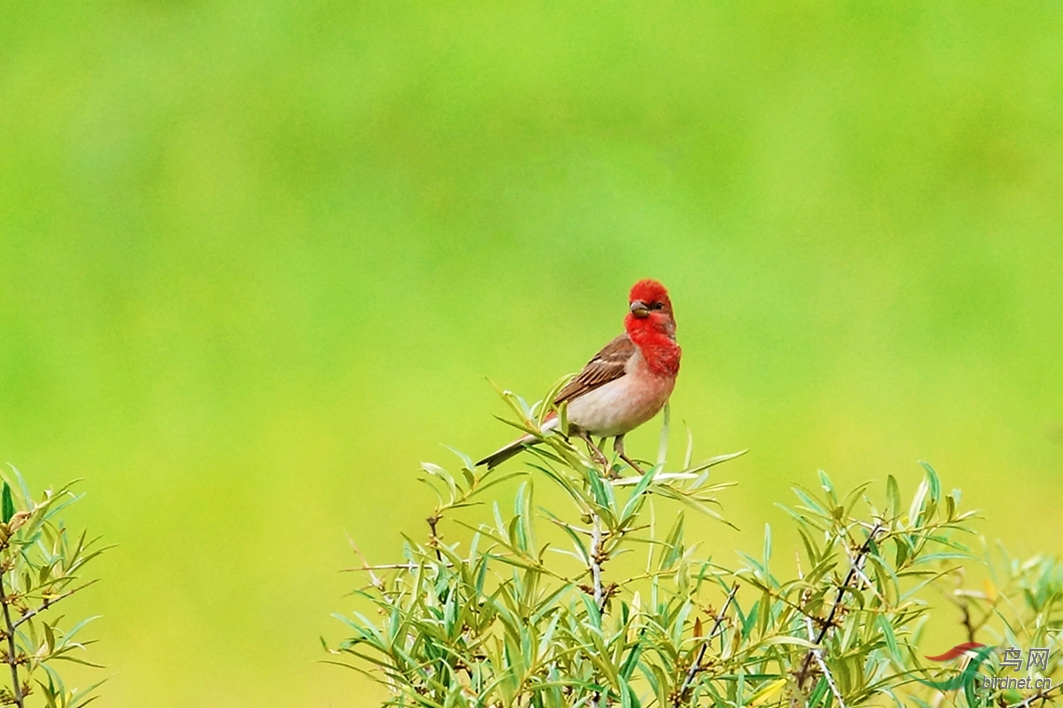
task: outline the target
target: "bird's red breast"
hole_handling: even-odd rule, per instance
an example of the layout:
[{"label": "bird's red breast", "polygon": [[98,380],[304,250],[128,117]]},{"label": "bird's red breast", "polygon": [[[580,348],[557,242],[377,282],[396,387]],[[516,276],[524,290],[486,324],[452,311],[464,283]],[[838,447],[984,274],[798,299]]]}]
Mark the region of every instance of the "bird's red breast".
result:
[{"label": "bird's red breast", "polygon": [[[675,339],[676,325],[671,301],[666,288],[658,281],[651,279],[643,279],[634,284],[630,292],[629,301],[632,309],[625,318],[624,322],[627,335],[640,350],[650,369],[661,376],[674,377],[678,374],[681,355],[681,349]],[[640,316],[641,310],[634,309],[640,303],[645,306],[646,315]]]}]

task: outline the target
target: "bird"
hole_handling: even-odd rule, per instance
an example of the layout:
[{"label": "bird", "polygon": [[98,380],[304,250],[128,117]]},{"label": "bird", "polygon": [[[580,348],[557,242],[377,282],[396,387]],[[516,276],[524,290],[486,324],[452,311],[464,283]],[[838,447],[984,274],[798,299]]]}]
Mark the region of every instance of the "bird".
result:
[{"label": "bird", "polygon": [[[641,279],[630,289],[628,313],[624,317],[624,333],[616,337],[591,358],[579,373],[560,390],[552,402],[556,407],[566,403],[569,432],[583,439],[594,461],[605,467],[607,460],[601,449],[593,443],[592,437],[614,439],[614,450],[620,458],[640,474],[645,473],[624,451],[624,436],[655,416],[667,402],[674,388],[680,365],[681,349],[676,340],[676,325],[673,308],[667,289],[655,279]],[[490,469],[509,459],[524,449],[541,441],[539,436],[526,434],[480,460],[475,466],[485,465]],[[542,432],[558,429],[560,422],[556,412],[551,412],[542,425]]]}]

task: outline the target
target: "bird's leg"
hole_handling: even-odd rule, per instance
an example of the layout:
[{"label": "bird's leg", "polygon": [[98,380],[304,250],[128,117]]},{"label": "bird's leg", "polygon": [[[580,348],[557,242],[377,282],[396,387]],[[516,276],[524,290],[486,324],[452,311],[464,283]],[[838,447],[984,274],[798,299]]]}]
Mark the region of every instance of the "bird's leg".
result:
[{"label": "bird's leg", "polygon": [[586,443],[589,453],[595,463],[601,465],[607,477],[608,475],[608,461],[605,455],[599,447],[595,445],[589,433],[585,431],[581,430],[577,433]]},{"label": "bird's leg", "polygon": [[614,441],[614,450],[622,460],[632,467],[637,472],[641,475],[645,475],[645,471],[633,460],[625,454],[624,443],[624,435],[618,435]]},{"label": "bird's leg", "polygon": [[[608,479],[619,479],[619,471],[615,465],[608,461],[605,464],[604,468]],[[598,449],[603,452],[603,458],[605,457],[604,453],[607,437],[599,437],[597,444]]]}]

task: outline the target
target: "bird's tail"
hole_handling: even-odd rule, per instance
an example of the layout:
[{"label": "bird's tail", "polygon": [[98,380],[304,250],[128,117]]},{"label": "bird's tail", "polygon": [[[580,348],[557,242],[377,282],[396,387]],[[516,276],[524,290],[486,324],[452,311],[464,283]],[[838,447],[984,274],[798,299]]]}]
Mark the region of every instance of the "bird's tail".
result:
[{"label": "bird's tail", "polygon": [[477,462],[476,466],[486,465],[489,470],[504,462],[517,454],[527,447],[538,442],[538,437],[528,434],[515,440]]},{"label": "bird's tail", "polygon": [[[508,444],[477,462],[475,466],[486,465],[489,470],[504,462],[517,454],[527,447],[536,444],[540,441],[539,437],[531,434],[527,434]],[[560,422],[553,412],[544,421],[542,428],[544,432],[557,428]]]}]

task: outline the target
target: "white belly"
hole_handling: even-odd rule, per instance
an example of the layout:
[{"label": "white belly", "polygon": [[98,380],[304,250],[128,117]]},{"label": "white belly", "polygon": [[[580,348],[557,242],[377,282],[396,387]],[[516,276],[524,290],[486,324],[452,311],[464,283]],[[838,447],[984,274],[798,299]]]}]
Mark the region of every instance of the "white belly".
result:
[{"label": "white belly", "polygon": [[611,437],[625,434],[651,419],[664,406],[674,388],[675,378],[658,376],[647,368],[640,355],[636,355],[629,364],[625,375],[579,397],[568,404],[567,416],[570,423],[594,436]]}]

